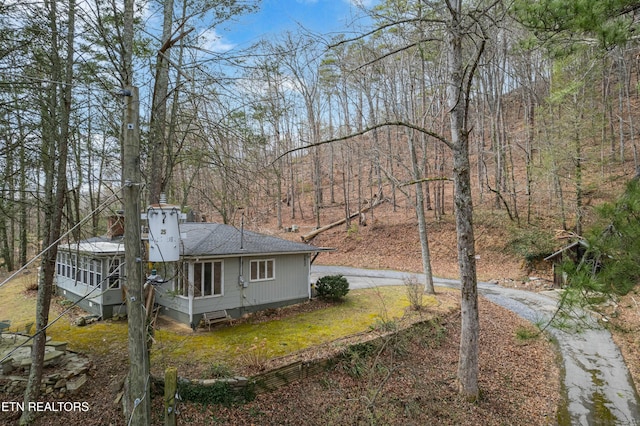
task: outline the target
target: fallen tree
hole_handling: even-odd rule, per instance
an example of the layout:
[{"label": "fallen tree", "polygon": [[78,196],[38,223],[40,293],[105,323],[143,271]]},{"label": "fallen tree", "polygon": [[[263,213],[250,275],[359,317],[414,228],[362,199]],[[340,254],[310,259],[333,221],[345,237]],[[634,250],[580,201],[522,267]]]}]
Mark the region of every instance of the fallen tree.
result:
[{"label": "fallen tree", "polygon": [[359,211],[352,214],[347,218],[346,217],[337,221],[321,227],[301,236],[302,242],[308,242],[324,231],[328,230],[345,223],[349,220],[358,217],[363,214],[386,201],[385,199],[378,198],[375,203],[370,203],[367,207],[363,208]]}]

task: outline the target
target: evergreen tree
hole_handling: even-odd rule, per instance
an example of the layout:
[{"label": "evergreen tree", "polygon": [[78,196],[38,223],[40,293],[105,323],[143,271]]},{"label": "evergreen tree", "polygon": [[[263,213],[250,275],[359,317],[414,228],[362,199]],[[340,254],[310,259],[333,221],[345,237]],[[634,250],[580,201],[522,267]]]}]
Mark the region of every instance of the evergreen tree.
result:
[{"label": "evergreen tree", "polygon": [[603,293],[607,295],[623,295],[629,292],[640,280],[640,220],[640,181],[637,177],[628,183],[625,191],[615,203],[607,203],[598,208],[599,222],[591,228],[586,237],[587,249],[581,260],[576,265],[565,265],[571,287],[584,293],[595,292]]},{"label": "evergreen tree", "polygon": [[640,2],[636,0],[541,0],[534,1],[526,0],[517,0],[514,5],[514,10],[518,19],[526,26],[531,29],[538,38],[551,42],[562,49],[558,53],[566,49],[571,50],[576,44],[585,43],[592,44],[596,43],[605,48],[618,44],[622,44],[628,40],[637,28],[638,23],[635,18],[635,13],[640,7]]}]

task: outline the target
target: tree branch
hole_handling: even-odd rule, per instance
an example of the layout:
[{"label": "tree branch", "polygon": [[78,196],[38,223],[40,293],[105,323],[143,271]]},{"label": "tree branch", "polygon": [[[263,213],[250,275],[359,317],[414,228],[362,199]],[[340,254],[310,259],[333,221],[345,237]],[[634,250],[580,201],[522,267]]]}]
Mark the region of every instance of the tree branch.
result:
[{"label": "tree branch", "polygon": [[413,180],[408,182],[402,183],[398,183],[398,186],[401,187],[413,185],[419,183],[425,182],[440,181],[452,181],[452,179],[447,177],[436,177],[432,178],[422,178],[417,180]]},{"label": "tree branch", "polygon": [[406,50],[407,50],[424,42],[433,41],[441,41],[440,39],[434,38],[430,38],[426,39],[422,39],[413,43],[406,45],[386,53],[382,55],[377,57],[370,61],[363,64],[351,71],[358,71],[363,68],[379,61],[383,59]]},{"label": "tree branch", "polygon": [[328,49],[330,49],[349,43],[360,40],[369,36],[377,32],[385,29],[391,27],[398,25],[407,23],[422,22],[433,22],[442,24],[446,23],[442,20],[419,18],[413,18],[397,21],[391,22],[387,24],[382,25],[370,31],[349,39],[341,40],[333,44],[328,45]]},{"label": "tree branch", "polygon": [[322,141],[306,145],[305,146],[291,149],[276,157],[270,164],[272,164],[291,153],[323,145],[347,140],[359,136],[363,135],[369,132],[383,127],[392,126],[406,127],[417,131],[432,137],[443,143],[451,149],[453,149],[453,143],[440,134],[434,132],[419,126],[413,124],[400,121],[393,122],[387,122],[374,125],[355,133],[340,137]]}]

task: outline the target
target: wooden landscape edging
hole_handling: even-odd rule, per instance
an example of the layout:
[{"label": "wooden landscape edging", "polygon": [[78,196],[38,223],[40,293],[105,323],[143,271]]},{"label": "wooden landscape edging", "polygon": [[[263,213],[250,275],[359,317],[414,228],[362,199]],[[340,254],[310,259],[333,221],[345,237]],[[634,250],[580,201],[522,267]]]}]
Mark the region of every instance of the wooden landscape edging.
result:
[{"label": "wooden landscape edging", "polygon": [[[251,386],[256,394],[274,391],[281,387],[319,374],[327,369],[331,364],[336,363],[341,356],[349,349],[363,343],[376,345],[390,335],[404,332],[416,326],[429,322],[431,320],[427,319],[413,323],[410,327],[382,334],[373,338],[348,345],[341,351],[326,358],[321,358],[308,361],[298,361],[248,378],[242,377],[236,377],[224,379],[194,379],[178,378],[178,382],[198,387],[205,388],[225,383],[230,386],[232,391],[240,395]],[[152,382],[158,389],[157,393],[164,389],[164,378],[152,376]]]},{"label": "wooden landscape edging", "polygon": [[251,380],[255,385],[255,389],[257,393],[266,392],[270,392],[288,384],[314,376],[324,371],[331,362],[336,356],[327,359],[323,359],[308,361],[298,361],[293,363],[252,377]]}]

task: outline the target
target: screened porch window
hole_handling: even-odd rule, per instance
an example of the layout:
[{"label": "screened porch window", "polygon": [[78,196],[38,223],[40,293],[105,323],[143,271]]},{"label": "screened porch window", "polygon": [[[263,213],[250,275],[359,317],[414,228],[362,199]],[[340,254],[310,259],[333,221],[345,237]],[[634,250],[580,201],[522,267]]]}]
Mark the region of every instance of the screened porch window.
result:
[{"label": "screened porch window", "polygon": [[194,291],[194,297],[198,297],[219,296],[223,294],[222,261],[208,261],[204,262],[183,263],[182,279],[178,281],[176,291],[180,296],[188,296],[189,292],[189,280],[192,279]]},{"label": "screened porch window", "polygon": [[110,258],[108,261],[108,287],[111,289],[115,289],[120,288],[120,277],[122,273],[121,266],[122,268],[122,263],[120,258]]}]

